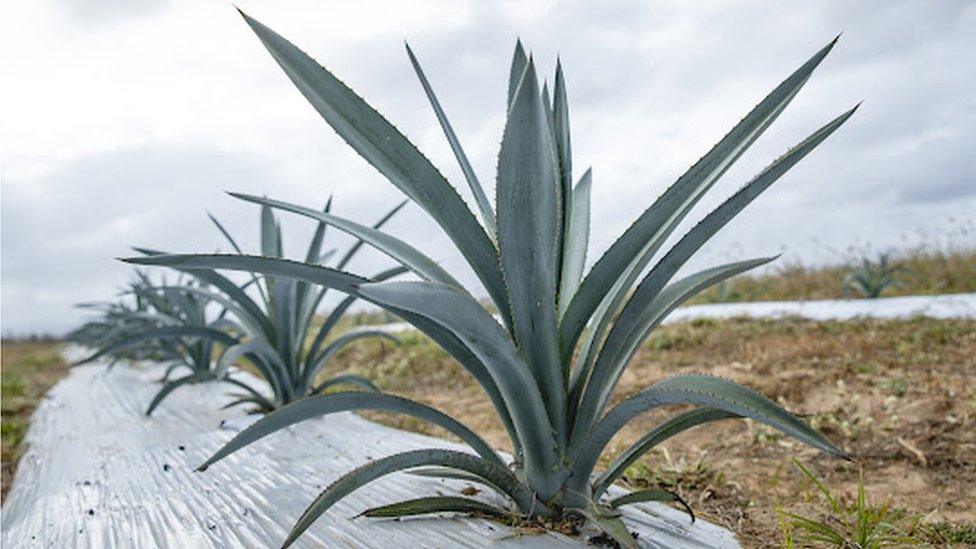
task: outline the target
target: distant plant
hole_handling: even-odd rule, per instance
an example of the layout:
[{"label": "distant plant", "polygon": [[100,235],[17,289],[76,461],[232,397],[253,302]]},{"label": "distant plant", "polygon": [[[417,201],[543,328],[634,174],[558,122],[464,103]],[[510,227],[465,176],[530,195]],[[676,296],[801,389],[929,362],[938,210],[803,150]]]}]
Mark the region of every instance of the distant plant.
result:
[{"label": "distant plant", "polygon": [[183,285],[200,285],[199,283],[178,281],[175,286],[168,286],[165,280],[160,284],[153,283],[146,273],[135,271],[135,281],[130,282],[118,301],[112,302],[78,304],[78,308],[100,313],[99,315],[68,335],[68,340],[99,351],[76,364],[83,364],[105,356],[111,357],[110,366],[119,360],[151,360],[168,363],[164,380],[176,369],[184,366],[192,371],[209,370],[212,352],[212,341],[198,341],[197,333],[205,324],[206,300],[194,295],[188,295]]},{"label": "distant plant", "polygon": [[798,545],[821,544],[842,549],[878,549],[886,547],[898,547],[920,543],[918,539],[896,525],[900,522],[905,522],[907,518],[904,513],[892,510],[888,504],[877,506],[870,505],[866,498],[862,471],[859,477],[856,499],[847,503],[831,492],[823,482],[798,460],[792,459],[793,463],[814,485],[826,504],[824,511],[816,518],[779,510],[784,538],[783,546],[790,549]]},{"label": "distant plant", "polygon": [[843,287],[845,295],[855,293],[867,299],[879,298],[885,290],[902,284],[898,277],[902,269],[899,265],[891,260],[891,253],[881,253],[875,261],[865,257],[861,259],[861,264],[850,271],[843,280]]},{"label": "distant plant", "polygon": [[[720,378],[688,374],[663,380],[612,407],[612,395],[630,359],[647,336],[675,307],[710,285],[773,260],[765,257],[712,268],[668,284],[690,257],[741,210],[844,123],[855,109],[842,114],[781,156],[687,233],[642,277],[646,267],[699,200],[787,106],[833,46],[832,41],[781,83],[624,232],[583,277],[589,237],[591,171],[573,179],[566,85],[561,65],[557,64],[552,99],[547,85],[539,86],[534,61],[517,45],[509,77],[506,123],[499,156],[494,210],[470,165],[423,71],[408,47],[408,55],[473,193],[481,223],[439,171],[394,126],[322,66],[282,37],[245,15],[246,20],[292,81],[339,135],[441,226],[487,290],[500,321],[435,261],[398,237],[328,213],[260,197],[236,195],[242,199],[314,218],[358,237],[408,267],[421,281],[377,283],[344,271],[265,256],[176,255],[129,259],[135,263],[172,266],[182,270],[227,269],[258,272],[334,288],[378,305],[414,325],[449,352],[483,387],[507,430],[515,455],[511,464],[466,426],[426,405],[380,393],[339,393],[310,397],[290,405],[246,428],[199,468],[204,469],[250,443],[304,419],[348,409],[378,409],[412,415],[440,425],[471,446],[475,454],[441,449],[415,450],[377,459],[339,478],[314,500],[285,540],[285,547],[295,541],[322,513],[360,486],[393,472],[427,466],[425,474],[474,480],[502,494],[511,504],[506,510],[470,498],[431,496],[367,510],[365,516],[398,516],[450,512],[521,516],[547,522],[583,517],[625,548],[636,544],[618,514],[621,505],[673,499],[671,494],[658,488],[605,498],[608,489],[636,459],[665,440],[696,425],[733,417],[750,417],[837,457],[845,454],[794,415],[753,390]],[[650,430],[603,472],[595,471],[605,447],[622,427],[646,411],[673,404],[698,405]]]},{"label": "distant plant", "polygon": [[[146,412],[150,416],[159,404],[176,389],[187,384],[214,381],[226,382],[244,390],[229,406],[252,403],[257,411],[270,411],[308,395],[320,393],[338,385],[353,385],[373,392],[376,386],[360,375],[344,375],[317,382],[327,362],[351,342],[372,336],[396,342],[396,337],[377,329],[354,329],[331,339],[334,328],[356,299],[353,295],[343,299],[321,323],[317,325],[316,312],[328,289],[292,279],[253,275],[241,286],[212,270],[187,270],[192,280],[171,285],[154,285],[144,273],[136,273],[139,278],[125,293],[133,303],[82,304],[82,307],[102,311],[103,317],[85,325],[70,336],[73,341],[98,350],[77,364],[83,364],[105,356],[120,359],[151,359],[167,363],[163,386],[150,403]],[[282,257],[281,229],[270,207],[261,207],[261,252],[268,257]],[[240,361],[246,361],[271,389],[271,396],[231,375],[230,366]],[[304,260],[311,265],[330,260],[336,250],[321,251],[327,225],[319,223]],[[362,241],[355,242],[338,261],[337,268],[343,268],[362,248]],[[210,218],[238,254],[243,253],[236,241],[216,218]],[[401,266],[380,273],[372,280],[382,281],[407,271]],[[378,229],[402,207],[402,203],[381,218],[373,229]],[[190,370],[187,375],[170,380],[170,375],[182,366]],[[139,252],[151,257],[162,252],[136,247]],[[208,316],[209,305],[220,307],[219,315]],[[247,293],[250,287],[259,295],[255,298]]]},{"label": "distant plant", "polygon": [[[186,281],[178,280],[175,285],[154,285],[146,274],[137,272],[138,280],[122,295],[134,301],[134,307],[128,307],[125,301],[103,307],[104,314],[101,319],[88,323],[70,337],[71,341],[99,350],[75,364],[82,365],[106,356],[112,358],[111,366],[121,359],[131,360],[146,359],[164,363],[166,367],[162,380],[164,385],[151,401],[146,412],[148,416],[164,398],[183,384],[218,380],[216,359],[220,345],[225,348],[237,343],[239,339],[221,330],[220,326],[226,319],[227,308],[223,308],[217,315],[208,314],[208,306],[214,302],[210,287],[204,282],[192,280]],[[252,392],[260,398],[261,394],[238,380],[223,375],[223,380]],[[185,376],[170,381],[170,376],[179,369],[190,370]],[[99,337],[94,337],[100,332],[105,332]]]},{"label": "distant plant", "polygon": [[[240,287],[212,270],[188,270],[189,274],[215,286],[220,292],[191,287],[182,289],[221,305],[232,315],[224,316],[211,328],[222,330],[210,336],[226,345],[213,369],[175,380],[165,387],[149,407],[148,415],[168,393],[183,384],[216,380],[227,381],[247,390],[227,406],[252,403],[257,411],[268,412],[307,396],[317,394],[339,385],[351,385],[371,391],[378,390],[369,380],[359,375],[344,375],[316,382],[326,363],[347,345],[360,339],[375,337],[397,342],[397,338],[379,329],[364,328],[348,331],[330,340],[334,328],[357,298],[349,295],[335,307],[320,325],[316,325],[316,311],[329,290],[306,282],[271,275],[259,276],[252,274],[250,281]],[[260,212],[260,240],[262,257],[283,258],[281,228],[270,207],[262,206]],[[249,385],[228,377],[228,367],[242,360],[250,364],[259,376],[267,382],[272,394],[268,397]],[[330,259],[336,250],[322,251],[327,224],[320,222],[307,250],[305,261],[307,265],[317,265]],[[336,269],[341,269],[353,259],[364,243],[360,239],[337,260]],[[218,220],[211,216],[213,222],[240,257],[245,257],[237,242]],[[407,271],[402,266],[380,272],[372,281],[383,281]],[[402,208],[402,202],[386,214],[374,225],[373,231],[382,226]],[[139,248],[140,252],[150,257],[160,255],[158,251]],[[245,290],[253,285],[259,298],[253,299]],[[323,211],[329,213],[331,199]]]}]

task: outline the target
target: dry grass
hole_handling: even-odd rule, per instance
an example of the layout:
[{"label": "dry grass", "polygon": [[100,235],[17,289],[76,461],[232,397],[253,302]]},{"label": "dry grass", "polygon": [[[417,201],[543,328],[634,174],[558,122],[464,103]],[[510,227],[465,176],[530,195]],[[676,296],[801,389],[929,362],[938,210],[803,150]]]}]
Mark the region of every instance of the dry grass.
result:
[{"label": "dry grass", "polygon": [[[740,302],[759,301],[839,299],[853,296],[845,295],[843,281],[846,275],[859,264],[859,259],[853,257],[839,265],[820,267],[811,267],[798,264],[787,264],[774,269],[771,273],[759,276],[742,275],[700,294],[692,303]],[[927,249],[919,249],[893,256],[893,262],[898,268],[898,284],[887,289],[883,296],[912,295],[925,295],[976,292],[976,249],[944,251]],[[877,259],[872,255],[866,255],[871,260]]]},{"label": "dry grass", "polygon": [[43,395],[57,381],[67,373],[68,368],[60,356],[61,345],[41,342],[12,342],[4,341],[0,347],[0,380],[2,380],[2,439],[2,489],[0,499],[4,498],[10,486],[17,463],[24,450],[23,440],[26,433],[30,417]]},{"label": "dry grass", "polygon": [[[701,372],[726,377],[753,387],[805,417],[856,458],[854,464],[832,460],[749,420],[731,420],[698,428],[665,444],[662,451],[645,458],[627,474],[629,483],[665,485],[679,491],[704,517],[733,529],[746,546],[778,545],[780,538],[776,504],[794,512],[818,512],[818,503],[808,484],[787,461],[798,456],[834,489],[850,495],[856,488],[858,467],[864,467],[868,496],[904,511],[904,517],[924,517],[917,532],[966,532],[976,528],[976,440],[976,321],[946,321],[919,319],[899,321],[815,322],[799,320],[768,321],[738,319],[724,322],[702,321],[662,327],[646,342],[622,380],[616,398],[625,397],[666,376],[682,373]],[[460,419],[500,447],[507,446],[506,434],[483,393],[457,365],[423,336],[412,334],[399,347],[367,341],[338,356],[330,371],[355,370],[373,377],[383,389],[431,404]],[[651,413],[633,423],[612,442],[608,457],[620,451],[663,417]],[[376,414],[370,417],[403,428],[442,436],[446,433],[412,420]]]}]

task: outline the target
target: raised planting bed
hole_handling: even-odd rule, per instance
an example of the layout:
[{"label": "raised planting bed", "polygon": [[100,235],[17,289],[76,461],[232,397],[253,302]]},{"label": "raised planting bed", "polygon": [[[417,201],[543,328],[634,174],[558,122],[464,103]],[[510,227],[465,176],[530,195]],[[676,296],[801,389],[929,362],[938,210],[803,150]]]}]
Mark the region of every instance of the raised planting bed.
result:
[{"label": "raised planting bed", "polygon": [[[7,547],[278,547],[309,502],[334,479],[366,461],[406,450],[435,447],[465,450],[465,446],[379,425],[350,413],[331,415],[273,435],[233,455],[202,473],[192,471],[255,416],[242,416],[241,410],[219,410],[232,399],[225,384],[204,384],[185,387],[173,393],[150,419],[142,413],[156,390],[163,369],[156,364],[120,365],[108,371],[102,363],[76,368],[50,391],[35,413],[27,438],[28,446],[2,510],[2,546]],[[353,517],[370,506],[425,495],[455,495],[471,485],[464,482],[425,478],[400,473],[378,480],[344,499],[316,522],[295,544],[299,547],[574,547],[587,539],[517,531],[493,522],[465,517],[422,518],[397,521]],[[700,520],[692,524],[684,512],[654,502],[626,509],[624,519],[642,547],[739,547],[732,532]],[[77,348],[66,351],[70,360],[82,355]],[[494,497],[483,491],[475,497]]]}]

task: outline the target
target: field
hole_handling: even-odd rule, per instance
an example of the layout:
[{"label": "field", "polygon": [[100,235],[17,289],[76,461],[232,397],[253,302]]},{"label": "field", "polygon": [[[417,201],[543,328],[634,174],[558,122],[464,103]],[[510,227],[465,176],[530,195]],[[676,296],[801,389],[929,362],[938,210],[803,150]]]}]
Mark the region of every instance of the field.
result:
[{"label": "field", "polygon": [[[701,515],[735,531],[746,546],[778,545],[782,537],[776,507],[814,517],[828,510],[813,488],[788,461],[795,456],[832,488],[852,498],[862,468],[869,502],[879,506],[889,502],[899,513],[898,527],[938,546],[954,539],[976,544],[976,446],[976,388],[970,383],[976,373],[976,321],[907,320],[903,321],[812,322],[800,320],[767,321],[739,319],[724,322],[702,321],[663,327],[646,343],[621,383],[617,398],[622,398],[668,375],[697,372],[718,375],[750,385],[808,419],[853,456],[854,463],[830,460],[751,421],[731,420],[697,428],[663,445],[666,451],[648,456],[631,469],[628,480],[635,485],[664,485],[681,493]],[[423,336],[407,334],[401,347],[378,343],[362,344],[340,356],[340,362],[377,380],[382,389],[432,404],[467,423],[493,443],[505,447],[506,435],[486,398],[464,372]],[[631,425],[614,444],[618,452],[663,417],[650,415]],[[402,428],[445,436],[413,420],[376,414],[370,417]]]},{"label": "field", "polygon": [[[837,265],[818,267],[811,267],[796,263],[774,264],[773,271],[761,276],[740,275],[695,297],[693,303],[743,302],[754,301],[841,299],[860,296],[845,292],[844,279],[858,263],[859,259],[850,259]],[[893,255],[891,259],[896,283],[884,290],[883,297],[906,295],[923,295],[976,292],[976,249],[941,251],[931,246],[909,252]],[[874,261],[878,256],[864,255]]]},{"label": "field", "polygon": [[[634,486],[664,486],[681,494],[700,516],[734,530],[746,547],[784,546],[780,509],[837,526],[851,518],[830,508],[813,483],[789,460],[795,457],[819,477],[846,505],[855,503],[859,477],[862,473],[869,508],[913,540],[932,546],[976,546],[976,448],[976,321],[919,319],[813,322],[800,319],[697,321],[660,327],[641,349],[621,383],[616,398],[622,398],[669,375],[697,372],[722,376],[749,385],[808,419],[855,458],[852,463],[829,459],[748,420],[729,420],[692,430],[666,443],[661,451],[646,456],[628,471],[627,481]],[[405,333],[400,345],[364,340],[343,351],[328,368],[327,376],[350,371],[370,376],[384,390],[432,404],[466,423],[499,447],[507,445],[504,430],[479,388],[446,354],[419,333]],[[31,413],[46,390],[67,371],[56,343],[4,342],[2,350],[3,412],[3,491],[7,491]],[[839,281],[850,267],[804,268],[798,266],[757,278],[737,278],[722,298],[729,300],[842,297]],[[889,294],[976,291],[976,252],[904,256],[902,283]],[[650,414],[631,425],[611,446],[618,452],[661,418]],[[443,436],[444,432],[396,415],[368,414],[373,419],[405,429]],[[347,317],[343,326],[396,320],[388,315],[374,313]]]}]

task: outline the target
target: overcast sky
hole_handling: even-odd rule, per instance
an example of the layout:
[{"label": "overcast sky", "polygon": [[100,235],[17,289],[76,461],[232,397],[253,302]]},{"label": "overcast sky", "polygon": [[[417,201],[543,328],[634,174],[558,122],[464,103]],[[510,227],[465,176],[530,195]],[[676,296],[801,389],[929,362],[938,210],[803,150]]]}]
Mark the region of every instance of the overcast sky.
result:
[{"label": "overcast sky", "polygon": [[[516,36],[532,49],[544,75],[550,75],[558,53],[567,72],[576,167],[595,170],[591,262],[640,212],[784,77],[842,30],[842,40],[787,111],[725,178],[698,210],[700,216],[802,137],[862,99],[866,102],[852,120],[740,216],[695,259],[696,265],[785,251],[784,261],[839,261],[848,249],[899,248],[926,239],[972,245],[976,198],[976,3],[959,1],[769,2],[505,2],[453,1],[244,2],[239,6],[313,55],[380,110],[423,150],[473,204],[403,50],[404,39],[413,46],[484,183],[491,185],[502,126],[508,65]],[[403,197],[340,141],[293,87],[228,2],[165,0],[6,2],[0,21],[0,183],[2,190],[2,333],[63,332],[80,322],[72,303],[111,297],[129,270],[114,259],[135,244],[188,253],[228,249],[204,214],[214,212],[250,251],[257,248],[257,208],[224,195],[229,189],[318,206],[334,193],[336,213],[369,222]],[[388,227],[454,270],[462,266],[448,241],[418,207],[411,205]],[[286,217],[285,247],[296,256],[313,227],[306,219]],[[383,255],[364,254],[352,269],[368,274],[389,265]]]}]

